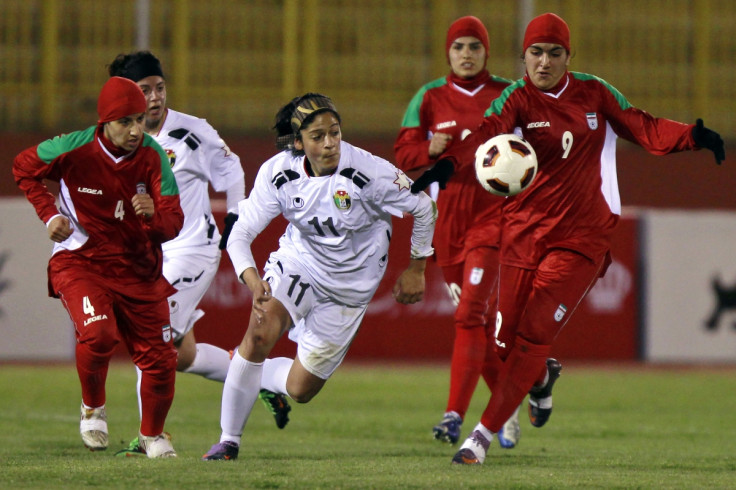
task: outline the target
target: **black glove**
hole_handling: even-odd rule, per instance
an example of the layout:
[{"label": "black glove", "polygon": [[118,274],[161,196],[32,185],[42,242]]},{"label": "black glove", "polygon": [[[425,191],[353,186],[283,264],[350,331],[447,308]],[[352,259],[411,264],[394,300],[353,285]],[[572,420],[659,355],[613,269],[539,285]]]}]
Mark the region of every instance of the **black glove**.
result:
[{"label": "black glove", "polygon": [[219,245],[219,249],[222,250],[226,248],[228,239],[233,227],[233,226],[238,219],[238,215],[234,213],[228,213],[224,220],[225,226],[222,233],[221,238]]},{"label": "black glove", "polygon": [[725,161],[725,154],[724,143],[720,135],[716,132],[703,126],[703,120],[699,118],[692,130],[692,134],[695,145],[701,148],[705,148],[713,151],[717,163],[719,166],[724,159]]},{"label": "black glove", "polygon": [[451,160],[447,159],[441,159],[436,162],[434,166],[426,171],[414,181],[411,187],[411,193],[416,194],[422,191],[433,182],[438,182],[440,189],[445,189],[447,182],[454,173],[454,166]]}]

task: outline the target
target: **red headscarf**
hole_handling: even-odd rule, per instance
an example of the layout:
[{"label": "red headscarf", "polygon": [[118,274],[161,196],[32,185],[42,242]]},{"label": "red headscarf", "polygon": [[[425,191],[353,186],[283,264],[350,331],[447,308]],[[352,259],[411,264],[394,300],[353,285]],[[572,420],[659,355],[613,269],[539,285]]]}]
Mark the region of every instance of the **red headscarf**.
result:
[{"label": "red headscarf", "polygon": [[473,16],[466,16],[458,19],[451,25],[447,32],[445,52],[449,63],[449,50],[455,40],[461,37],[471,36],[479,39],[485,48],[487,61],[489,54],[489,38],[487,30],[481,21],[477,18]]},{"label": "red headscarf", "polygon": [[530,46],[535,43],[549,43],[561,45],[569,54],[570,50],[570,33],[569,28],[565,21],[554,13],[545,13],[531,20],[527,26],[524,38],[523,46],[524,52]]},{"label": "red headscarf", "polygon": [[144,113],[147,107],[145,96],[139,86],[133,81],[126,78],[118,77],[111,77],[104,85],[101,91],[98,99],[97,110],[99,118],[98,124],[114,121],[133,114]]},{"label": "red headscarf", "polygon": [[490,75],[486,68],[486,64],[489,56],[489,38],[487,30],[481,21],[477,18],[473,16],[466,16],[458,19],[451,25],[447,32],[445,53],[449,64],[449,51],[454,41],[461,37],[471,36],[480,40],[485,49],[485,56],[483,68],[478,74],[469,79],[462,78],[451,71],[448,77],[449,81],[467,90],[472,90],[485,83],[490,79]]}]

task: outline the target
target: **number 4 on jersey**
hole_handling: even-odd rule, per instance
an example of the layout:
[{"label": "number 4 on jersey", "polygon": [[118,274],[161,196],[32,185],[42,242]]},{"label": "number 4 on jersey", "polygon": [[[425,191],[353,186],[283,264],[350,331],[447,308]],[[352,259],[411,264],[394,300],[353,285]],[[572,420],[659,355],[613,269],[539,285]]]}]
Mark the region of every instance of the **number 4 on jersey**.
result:
[{"label": "number 4 on jersey", "polygon": [[88,315],[90,316],[94,316],[95,314],[95,310],[90,301],[88,296],[84,296],[83,301],[83,312]]},{"label": "number 4 on jersey", "polygon": [[124,205],[122,200],[119,200],[116,205],[116,207],[114,217],[120,220],[121,222],[124,218],[125,214]]}]

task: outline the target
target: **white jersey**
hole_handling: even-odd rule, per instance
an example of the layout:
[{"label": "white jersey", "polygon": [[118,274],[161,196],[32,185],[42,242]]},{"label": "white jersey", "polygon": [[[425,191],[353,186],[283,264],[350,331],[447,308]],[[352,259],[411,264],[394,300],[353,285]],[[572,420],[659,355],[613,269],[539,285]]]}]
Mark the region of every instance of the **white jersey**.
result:
[{"label": "white jersey", "polygon": [[197,248],[199,253],[203,253],[207,250],[212,257],[217,254],[220,234],[212,214],[209,196],[209,182],[216,192],[227,192],[227,202],[228,212],[237,212],[237,203],[245,197],[244,173],[238,156],[231,151],[216,131],[206,120],[168,109],[165,121],[158,134],[153,136],[166,152],[178,185],[181,206],[185,217],[183,227],[176,238],[162,245],[164,254],[177,253],[187,253],[187,249]]},{"label": "white jersey", "polygon": [[345,305],[368,304],[385,271],[392,228],[392,216],[403,217],[405,212],[414,215],[411,256],[426,257],[433,253],[431,243],[436,215],[435,203],[424,193],[410,194],[411,182],[403,172],[388,162],[343,141],[338,169],[330,176],[310,177],[305,170],[305,156],[295,157],[288,151],[281,152],[264,163],[260,168],[251,195],[239,204],[239,218],[234,227],[228,245],[228,252],[239,278],[246,268],[256,267],[250,247],[253,240],[277,215],[281,214],[290,222],[280,240],[279,254],[286,254],[306,269],[322,293]]}]

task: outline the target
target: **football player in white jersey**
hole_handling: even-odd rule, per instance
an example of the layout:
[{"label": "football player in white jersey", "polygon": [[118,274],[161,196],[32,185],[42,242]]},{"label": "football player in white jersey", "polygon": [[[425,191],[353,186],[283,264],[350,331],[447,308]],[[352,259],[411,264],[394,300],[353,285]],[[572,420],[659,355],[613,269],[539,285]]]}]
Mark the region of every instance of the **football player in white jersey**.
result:
[{"label": "football player in white jersey", "polygon": [[[239,157],[231,151],[213,127],[205,120],[170,109],[166,104],[166,82],[160,61],[147,50],[117,56],[108,69],[110,76],[120,76],[136,82],[146,97],[147,105],[144,128],[162,147],[167,154],[179,188],[181,204],[185,217],[183,228],[176,238],[163,244],[164,259],[163,274],[178,292],[169,298],[170,314],[174,342],[178,352],[177,371],[196,374],[212,380],[224,382],[230,362],[230,352],[215,345],[196,342],[193,329],[195,322],[205,314],[198,305],[215,277],[228,234],[237,218],[237,205],[245,196],[245,183],[244,174]],[[262,396],[281,429],[287,424],[289,408],[286,398],[264,392]],[[217,192],[225,192],[227,210],[222,236],[213,217],[209,195],[209,185]],[[134,439],[129,447],[120,451],[119,455],[136,455],[140,453],[138,441]]]},{"label": "football player in white jersey", "polygon": [[[343,360],[386,269],[393,216],[414,215],[410,263],[392,289],[398,303],[409,304],[422,300],[424,291],[426,258],[434,253],[431,244],[436,214],[435,202],[426,193],[410,194],[411,181],[396,167],[382,159],[342,141],[340,116],[331,100],[323,95],[310,93],[294,99],[276,115],[277,147],[284,150],[261,165],[251,195],[239,204],[239,218],[233,228],[227,248],[238,277],[253,292],[253,303],[247,331],[232,360],[223,389],[220,440],[203,456],[202,460],[232,460],[237,458],[243,430],[261,387],[290,397],[300,403],[307,403],[316,395]],[[283,215],[289,223],[276,251],[271,254],[260,278],[251,250],[251,242],[277,215]],[[296,358],[267,358],[278,339],[288,329],[290,338],[298,344]]]}]

